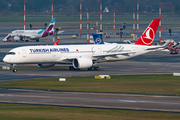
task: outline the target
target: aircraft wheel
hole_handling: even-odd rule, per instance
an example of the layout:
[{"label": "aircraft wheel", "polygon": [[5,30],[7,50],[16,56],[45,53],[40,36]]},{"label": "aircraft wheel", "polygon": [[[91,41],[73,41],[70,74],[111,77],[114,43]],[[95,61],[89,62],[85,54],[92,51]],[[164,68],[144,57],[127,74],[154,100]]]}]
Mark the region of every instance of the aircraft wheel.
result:
[{"label": "aircraft wheel", "polygon": [[95,65],[94,70],[98,71],[100,69],[98,68],[100,67],[96,66]]},{"label": "aircraft wheel", "polygon": [[39,39],[36,39],[36,42],[39,42]]},{"label": "aircraft wheel", "polygon": [[92,69],[93,68],[88,68],[88,71],[91,71]]},{"label": "aircraft wheel", "polygon": [[73,66],[69,66],[69,70],[73,70]]},{"label": "aircraft wheel", "polygon": [[98,71],[99,69],[99,67],[98,66],[94,66],[87,69],[90,71],[94,71],[94,70]]},{"label": "aircraft wheel", "polygon": [[13,72],[17,72],[17,69],[13,69]]},{"label": "aircraft wheel", "polygon": [[94,67],[91,68],[93,72],[95,69],[95,67]]}]

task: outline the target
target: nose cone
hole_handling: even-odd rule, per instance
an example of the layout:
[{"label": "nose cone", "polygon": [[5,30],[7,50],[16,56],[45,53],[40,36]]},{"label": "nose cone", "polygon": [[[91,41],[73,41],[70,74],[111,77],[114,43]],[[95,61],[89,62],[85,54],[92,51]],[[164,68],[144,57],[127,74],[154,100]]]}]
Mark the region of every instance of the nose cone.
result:
[{"label": "nose cone", "polygon": [[8,57],[6,55],[3,59],[4,62],[8,63],[9,61]]}]

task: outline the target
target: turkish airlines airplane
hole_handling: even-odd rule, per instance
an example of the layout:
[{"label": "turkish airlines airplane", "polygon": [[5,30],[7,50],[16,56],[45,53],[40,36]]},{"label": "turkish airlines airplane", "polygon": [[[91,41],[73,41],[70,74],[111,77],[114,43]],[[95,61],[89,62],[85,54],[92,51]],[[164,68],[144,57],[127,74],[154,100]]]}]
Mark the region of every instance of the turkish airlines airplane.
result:
[{"label": "turkish airlines airplane", "polygon": [[13,65],[13,72],[17,71],[15,67],[17,63],[18,64],[37,64],[40,68],[52,67],[56,64],[70,64],[69,70],[87,69],[90,70],[99,70],[99,67],[95,64],[102,62],[107,62],[118,61],[127,59],[141,55],[147,53],[151,51],[154,51],[160,47],[161,46],[151,46],[153,42],[157,29],[159,25],[160,19],[154,19],[147,28],[135,44],[102,44],[80,45],[59,45],[37,46],[30,46],[18,47],[13,49],[9,51],[5,57],[3,59],[4,62],[8,63]]},{"label": "turkish airlines airplane", "polygon": [[47,28],[48,29],[42,30],[19,30],[11,31],[13,32],[9,35],[16,41],[18,41],[23,39],[24,38],[29,38],[33,40],[35,39],[37,43],[38,41],[39,43],[39,38],[41,38],[45,37],[49,35],[52,35],[54,30],[53,31],[53,27],[55,27],[55,17],[54,20],[52,20]]}]

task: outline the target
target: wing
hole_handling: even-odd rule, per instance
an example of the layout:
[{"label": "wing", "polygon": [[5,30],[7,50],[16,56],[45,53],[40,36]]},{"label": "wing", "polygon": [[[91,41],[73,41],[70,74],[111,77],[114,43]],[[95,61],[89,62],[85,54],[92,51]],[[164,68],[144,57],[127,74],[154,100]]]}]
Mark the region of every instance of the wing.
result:
[{"label": "wing", "polygon": [[58,35],[64,33],[64,31],[58,31],[57,33]]},{"label": "wing", "polygon": [[110,53],[98,54],[94,54],[93,57],[105,57],[117,55],[126,55],[136,53],[136,51],[130,51],[128,52],[116,52]]},{"label": "wing", "polygon": [[152,50],[157,50],[161,48],[165,48],[162,46],[157,46],[155,47],[148,48],[146,49],[147,51]]},{"label": "wing", "polygon": [[[165,45],[160,46],[156,46],[149,48],[145,49],[148,50],[162,50],[170,48],[174,43],[173,41],[171,44],[167,43],[163,44]],[[169,45],[168,46],[168,44],[169,44]]]},{"label": "wing", "polygon": [[35,36],[28,34],[24,34],[26,35],[22,35],[22,37],[34,39],[37,38]]},{"label": "wing", "polygon": [[66,56],[61,59],[62,61],[65,60],[72,60],[78,58],[82,58],[82,57],[86,58],[90,58],[95,57],[93,58],[100,57],[105,57],[119,55],[126,55],[134,53],[136,53],[136,51],[131,52],[131,51],[127,52],[117,52],[111,53],[97,54],[88,55],[76,56]]},{"label": "wing", "polygon": [[93,56],[93,58],[100,57],[117,56],[115,55],[127,55],[137,53],[142,53],[154,51],[158,50],[158,49],[163,47],[161,46],[154,46],[156,47],[152,47],[147,49],[143,51],[130,51],[122,52],[124,51],[120,52],[116,52],[108,53],[94,54],[92,52],[92,55],[88,55],[74,56],[66,56],[61,59],[62,60],[72,60],[77,58],[86,57],[92,58]]}]

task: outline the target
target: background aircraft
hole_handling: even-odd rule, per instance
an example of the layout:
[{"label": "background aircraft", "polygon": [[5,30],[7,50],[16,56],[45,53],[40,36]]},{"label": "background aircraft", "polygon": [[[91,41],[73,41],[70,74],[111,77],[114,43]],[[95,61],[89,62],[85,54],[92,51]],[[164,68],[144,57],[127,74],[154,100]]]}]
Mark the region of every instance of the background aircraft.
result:
[{"label": "background aircraft", "polygon": [[[25,39],[25,40],[27,39],[36,40],[36,42],[39,42],[39,38],[41,38],[45,37],[49,35],[52,35],[53,33],[53,27],[55,27],[55,19],[56,21],[55,17],[54,20],[52,20],[47,28],[48,29],[42,30],[16,30],[11,32],[13,33],[11,33],[5,38],[3,39],[6,39],[13,38],[13,40],[17,41]],[[6,40],[2,40],[4,41]]]}]

